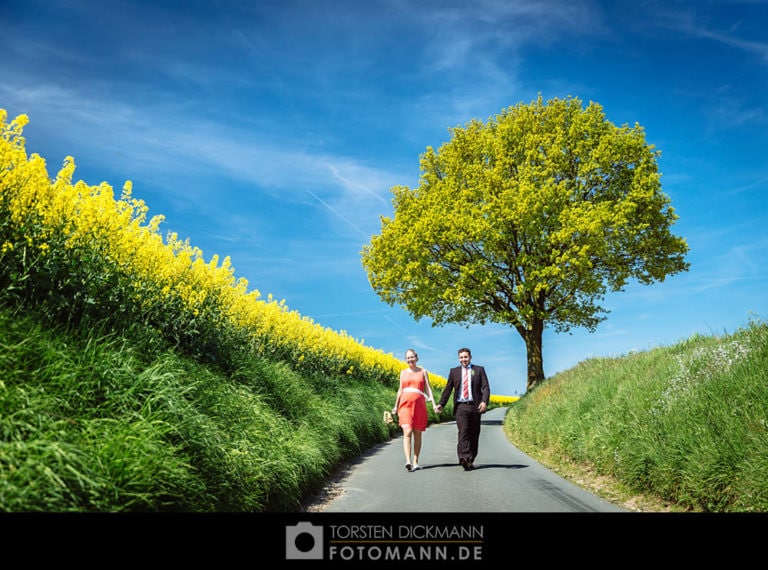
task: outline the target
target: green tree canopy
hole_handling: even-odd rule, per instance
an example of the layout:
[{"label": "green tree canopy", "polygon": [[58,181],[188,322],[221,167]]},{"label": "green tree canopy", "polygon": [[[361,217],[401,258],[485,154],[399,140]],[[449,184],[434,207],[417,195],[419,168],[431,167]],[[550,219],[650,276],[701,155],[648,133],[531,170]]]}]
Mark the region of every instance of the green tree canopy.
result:
[{"label": "green tree canopy", "polygon": [[630,278],[647,285],[688,269],[686,241],[670,233],[677,218],[669,197],[662,192],[657,162],[660,152],[646,142],[643,127],[616,126],[607,120],[600,105],[592,102],[584,108],[580,100],[572,97],[543,101],[540,95],[538,100],[509,107],[486,123],[476,120],[450,130],[452,137],[436,151],[430,146],[420,158],[421,176],[418,188],[393,186],[394,217],[381,217],[382,229],[362,250],[362,262],[374,291],[388,304],[404,306],[416,320],[427,317],[433,325],[502,323],[515,327],[527,345],[528,390],[543,380],[542,336],[545,326],[564,333],[576,326],[593,331],[608,313],[601,304],[607,291],[622,291]]}]

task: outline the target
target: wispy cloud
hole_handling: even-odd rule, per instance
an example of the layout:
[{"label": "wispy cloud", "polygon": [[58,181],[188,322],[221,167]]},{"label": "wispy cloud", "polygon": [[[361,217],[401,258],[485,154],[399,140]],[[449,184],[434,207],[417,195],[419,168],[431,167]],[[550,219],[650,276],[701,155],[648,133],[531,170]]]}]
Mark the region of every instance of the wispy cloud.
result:
[{"label": "wispy cloud", "polygon": [[371,236],[368,234],[355,225],[352,221],[348,219],[334,208],[310,190],[306,188],[306,192],[318,201],[326,208],[330,211],[337,217],[363,236],[367,238]]},{"label": "wispy cloud", "polygon": [[[743,22],[735,21],[719,21],[720,26],[729,26],[725,29],[717,30],[702,24],[703,16],[692,10],[674,10],[674,6],[665,3],[662,8],[658,8],[656,12],[658,16],[657,25],[674,30],[691,37],[710,40],[736,49],[753,56],[761,63],[768,64],[768,42],[761,39],[752,39],[738,35],[750,33],[744,30]],[[761,26],[757,26],[757,33],[763,34],[765,29]],[[703,14],[706,14],[706,5],[700,7]]]},{"label": "wispy cloud", "polygon": [[409,330],[404,327],[387,314],[382,315],[382,317],[393,325],[399,330],[406,333],[410,332]]},{"label": "wispy cloud", "polygon": [[708,39],[730,46],[747,53],[756,56],[757,60],[764,64],[768,64],[768,43],[764,42],[743,39],[727,33],[709,30],[703,27],[697,26],[693,26],[686,29],[692,35],[698,37]]}]

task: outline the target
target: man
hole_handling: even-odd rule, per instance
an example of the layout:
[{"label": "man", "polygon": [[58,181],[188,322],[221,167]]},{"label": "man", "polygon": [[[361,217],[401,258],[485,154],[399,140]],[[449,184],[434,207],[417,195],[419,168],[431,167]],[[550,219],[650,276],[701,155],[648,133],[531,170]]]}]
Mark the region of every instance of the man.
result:
[{"label": "man", "polygon": [[471,351],[467,348],[462,348],[458,350],[459,366],[451,369],[448,376],[446,385],[435,411],[439,414],[447,403],[452,391],[454,392],[454,414],[458,430],[457,453],[460,465],[467,471],[474,469],[474,462],[477,455],[481,424],[481,415],[486,411],[490,397],[490,386],[484,367],[471,364]]}]

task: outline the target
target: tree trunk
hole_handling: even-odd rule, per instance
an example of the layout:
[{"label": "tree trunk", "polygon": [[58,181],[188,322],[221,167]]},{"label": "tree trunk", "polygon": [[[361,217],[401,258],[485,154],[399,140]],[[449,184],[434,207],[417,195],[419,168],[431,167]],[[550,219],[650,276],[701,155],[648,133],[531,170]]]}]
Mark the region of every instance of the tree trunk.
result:
[{"label": "tree trunk", "polygon": [[544,380],[542,342],[543,336],[544,324],[542,320],[537,320],[532,323],[531,328],[525,330],[524,338],[527,354],[527,380],[526,393]]}]

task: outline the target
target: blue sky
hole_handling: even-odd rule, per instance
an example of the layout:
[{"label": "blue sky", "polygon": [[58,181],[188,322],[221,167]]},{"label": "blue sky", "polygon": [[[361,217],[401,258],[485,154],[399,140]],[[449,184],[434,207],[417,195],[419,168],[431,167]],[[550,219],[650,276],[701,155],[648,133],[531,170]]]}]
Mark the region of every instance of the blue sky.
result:
[{"label": "blue sky", "polygon": [[360,251],[392,211],[390,187],[419,184],[419,154],[450,139],[448,128],[486,119],[517,103],[570,96],[599,103],[613,124],[639,123],[661,154],[662,186],[680,218],[672,232],[688,239],[690,270],[649,287],[633,284],[604,300],[609,316],[594,333],[578,328],[567,334],[544,333],[544,366],[547,377],[594,356],[616,356],[670,344],[696,334],[727,334],[768,313],[768,204],[768,1],[418,0],[127,1],[55,0],[4,0],[0,8],[0,106],[12,117],[28,114],[27,151],[43,155],[53,176],[69,154],[77,161],[75,177],[93,185],[105,181],[118,190],[131,179],[135,196],[166,218],[162,231],[174,231],[210,256],[230,256],[236,273],[266,297],[269,293],[306,317],[402,359],[408,346],[418,350],[422,365],[444,376],[457,362],[457,348],[469,345],[476,363],[485,365],[495,394],[524,394],[527,364],[523,342],[515,330],[503,326],[434,327],[378,300],[361,265]]}]

